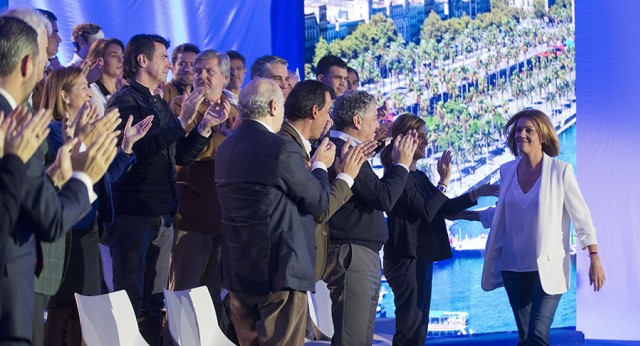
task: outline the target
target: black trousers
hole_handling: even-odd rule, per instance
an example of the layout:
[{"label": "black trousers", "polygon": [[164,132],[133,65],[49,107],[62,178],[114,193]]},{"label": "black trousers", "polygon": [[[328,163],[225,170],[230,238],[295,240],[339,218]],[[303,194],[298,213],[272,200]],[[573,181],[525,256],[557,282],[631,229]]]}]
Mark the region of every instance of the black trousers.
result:
[{"label": "black trousers", "polygon": [[394,302],[396,310],[396,332],[393,339],[393,345],[417,345],[421,346],[425,344],[428,324],[431,299],[433,266],[433,262],[411,258],[403,258],[399,259],[384,259],[384,266],[385,276],[394,294]]}]

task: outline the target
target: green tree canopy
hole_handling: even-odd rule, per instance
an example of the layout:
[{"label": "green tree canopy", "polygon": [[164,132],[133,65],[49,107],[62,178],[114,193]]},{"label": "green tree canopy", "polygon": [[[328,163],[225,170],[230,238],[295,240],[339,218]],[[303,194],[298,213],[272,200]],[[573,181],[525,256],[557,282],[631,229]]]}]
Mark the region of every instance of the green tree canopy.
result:
[{"label": "green tree canopy", "polygon": [[433,39],[437,42],[440,42],[445,31],[445,27],[444,23],[440,17],[435,11],[431,11],[429,15],[425,20],[422,26],[421,31],[421,41],[428,41]]},{"label": "green tree canopy", "polygon": [[546,3],[545,5],[545,0],[533,0],[533,14],[536,18],[540,19],[544,18],[547,14]]}]

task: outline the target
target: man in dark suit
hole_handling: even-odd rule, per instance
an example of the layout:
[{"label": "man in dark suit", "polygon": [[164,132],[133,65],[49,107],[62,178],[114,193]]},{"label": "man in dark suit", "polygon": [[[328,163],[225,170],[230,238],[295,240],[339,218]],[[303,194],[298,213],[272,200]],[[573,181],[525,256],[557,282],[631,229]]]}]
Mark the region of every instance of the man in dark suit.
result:
[{"label": "man in dark suit", "polygon": [[[392,157],[394,164],[380,180],[368,163],[363,164],[352,188],[354,196],[339,209],[329,221],[330,241],[325,272],[323,278],[331,292],[334,333],[332,340],[332,345],[371,345],[373,337],[375,315],[381,276],[379,252],[388,237],[388,233],[383,211],[390,211],[403,191],[417,143],[417,135],[413,133],[408,136],[401,137],[395,142]],[[333,119],[336,130],[330,133],[331,139],[336,145],[337,150],[342,150],[344,145],[356,145],[364,141],[373,140],[378,126],[377,112],[374,97],[363,91],[355,91],[338,98],[333,107]],[[335,176],[333,169],[330,175]]]},{"label": "man in dark suit", "polygon": [[325,138],[310,161],[310,172],[297,144],[276,134],[282,125],[284,114],[284,98],[278,86],[273,80],[253,79],[240,93],[239,106],[242,122],[238,129],[220,145],[216,160],[216,188],[223,216],[222,231],[223,235],[222,258],[223,287],[230,291],[232,318],[240,345],[268,344],[299,345],[303,343],[305,327],[303,322],[307,314],[307,292],[315,289],[313,270],[315,258],[314,217],[327,210],[330,190],[326,168],[334,162],[335,147]]},{"label": "man in dark suit", "polygon": [[48,133],[48,124],[51,119],[45,116],[33,117],[29,120],[19,121],[26,113],[26,107],[19,107],[6,116],[0,111],[0,233],[4,234],[10,232],[16,222],[20,210],[21,196],[26,170],[26,163],[36,151]]},{"label": "man in dark suit", "polygon": [[[42,152],[38,152],[26,164],[21,206],[17,222],[13,229],[0,235],[0,267],[2,271],[0,282],[0,345],[31,345],[34,298],[33,276],[36,262],[36,234],[41,241],[50,242],[62,236],[90,209],[91,187],[104,173],[116,153],[116,133],[107,132],[91,143],[86,143],[88,149],[80,154],[80,142],[75,145],[70,158],[72,166],[75,171],[58,192],[44,173]],[[28,12],[33,10],[22,9],[23,13],[15,15],[32,19],[31,24],[15,18],[6,16],[0,17],[0,108],[6,115],[19,104],[26,101],[37,81],[42,78],[46,57],[47,37],[43,22]],[[47,116],[47,112],[41,111],[34,116]]]}]

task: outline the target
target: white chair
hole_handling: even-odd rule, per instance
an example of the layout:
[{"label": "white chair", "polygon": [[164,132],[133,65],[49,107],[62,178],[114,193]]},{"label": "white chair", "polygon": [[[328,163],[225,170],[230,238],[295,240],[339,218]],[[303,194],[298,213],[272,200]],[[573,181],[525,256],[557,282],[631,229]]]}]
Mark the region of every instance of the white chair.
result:
[{"label": "white chair", "polygon": [[213,346],[217,346],[234,345],[223,333],[218,324],[216,313],[209,291],[204,285],[193,289],[180,291],[172,291],[164,290],[164,294],[170,333],[174,341],[177,345],[192,346],[190,345]]},{"label": "white chair", "polygon": [[129,298],[124,289],[113,293],[95,296],[86,296],[75,294],[80,319],[83,341],[88,346],[148,346],[148,344],[141,335],[139,331],[137,321]]},{"label": "white chair", "polygon": [[334,331],[332,318],[330,292],[325,282],[321,280],[316,282],[315,293],[313,295],[314,305],[310,299],[309,304],[309,309],[312,319],[320,331],[329,337],[333,337]]}]

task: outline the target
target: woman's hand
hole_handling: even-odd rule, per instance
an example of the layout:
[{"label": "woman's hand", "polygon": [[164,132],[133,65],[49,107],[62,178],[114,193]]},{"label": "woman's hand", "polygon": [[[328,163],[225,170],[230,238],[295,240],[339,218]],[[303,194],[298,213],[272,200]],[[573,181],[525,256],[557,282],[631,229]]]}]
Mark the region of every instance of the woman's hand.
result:
[{"label": "woman's hand", "polygon": [[590,254],[590,260],[589,275],[590,285],[593,285],[594,291],[595,292],[599,291],[602,287],[605,281],[605,277],[603,268],[598,254]]},{"label": "woman's hand", "polygon": [[140,139],[145,136],[151,127],[154,116],[150,115],[146,117],[134,126],[132,126],[133,117],[134,116],[130,115],[124,129],[123,135],[123,139],[121,145],[121,149],[127,154],[131,154],[133,145]]},{"label": "woman's hand", "polygon": [[498,196],[500,186],[496,184],[497,185],[493,185],[489,183],[487,183],[482,185],[474,190],[474,194],[476,197],[485,196]]},{"label": "woman's hand", "polygon": [[438,184],[448,186],[450,178],[451,172],[450,166],[451,166],[452,155],[450,150],[446,150],[438,160],[437,165],[437,171],[440,177]]}]

